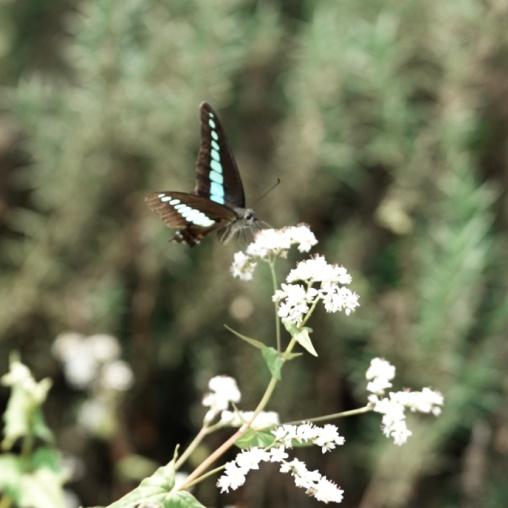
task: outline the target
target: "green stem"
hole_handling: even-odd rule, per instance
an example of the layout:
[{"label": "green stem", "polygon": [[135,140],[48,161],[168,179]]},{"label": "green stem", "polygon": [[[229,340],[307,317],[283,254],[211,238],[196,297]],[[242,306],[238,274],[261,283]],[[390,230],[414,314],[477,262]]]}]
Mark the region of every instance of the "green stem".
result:
[{"label": "green stem", "polygon": [[175,470],[177,470],[185,463],[188,458],[194,451],[203,439],[208,433],[209,428],[205,423],[198,433],[192,441],[187,447],[179,458],[175,464]]},{"label": "green stem", "polygon": [[34,439],[33,441],[33,437],[31,434],[27,434],[22,440],[21,455],[25,458],[29,456],[32,450]]},{"label": "green stem", "polygon": [[295,425],[300,424],[306,422],[319,422],[332,420],[362,414],[372,411],[372,407],[369,403],[365,406],[360,408],[321,416],[312,418],[308,418],[294,421],[285,423],[288,425]]},{"label": "green stem", "polygon": [[299,328],[303,328],[314,311],[321,298],[318,296],[314,301],[310,309],[302,322],[302,323]]},{"label": "green stem", "polygon": [[[275,321],[276,339],[277,351],[281,351],[281,339],[280,320],[278,314],[278,302],[274,300]],[[272,280],[273,290],[273,294],[278,289],[278,285],[277,276],[275,269],[275,260],[269,261],[270,271]]]},{"label": "green stem", "polygon": [[217,473],[225,469],[225,465],[224,465],[217,467],[193,480],[192,482],[188,483],[186,488],[189,488],[194,485]]}]

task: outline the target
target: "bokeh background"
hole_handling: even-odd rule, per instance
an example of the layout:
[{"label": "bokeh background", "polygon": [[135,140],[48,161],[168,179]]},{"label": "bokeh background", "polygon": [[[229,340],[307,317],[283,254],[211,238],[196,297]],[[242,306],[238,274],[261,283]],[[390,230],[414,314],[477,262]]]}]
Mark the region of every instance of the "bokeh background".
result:
[{"label": "bokeh background", "polygon": [[[338,1],[170,0],[1,0],[0,11],[0,371],[5,373],[9,351],[18,350],[36,376],[55,380],[45,412],[61,449],[77,467],[69,487],[85,505],[108,503],[136,484],[136,476],[171,458],[175,444],[189,442],[201,419],[200,397],[210,377],[221,372],[238,378],[246,408],[255,403],[268,378],[261,360],[223,328],[224,322],[259,339],[273,337],[269,280],[265,273],[249,284],[233,280],[228,271],[234,252],[245,245],[242,241],[222,246],[212,237],[195,249],[168,243],[170,232],[144,205],[144,194],[153,190],[192,190],[199,137],[198,104],[206,99],[218,110],[239,164],[250,203],[279,177],[283,182],[256,207],[259,216],[277,227],[306,221],[319,239],[318,251],[350,268],[362,307],[350,318],[318,313],[312,325],[319,356],[289,364],[273,402],[285,421],[358,407],[365,403],[364,372],[371,356],[383,356],[397,366],[399,387],[434,387],[447,399],[443,415],[410,421],[414,436],[400,449],[380,435],[378,415],[365,415],[339,423],[347,446],[324,457],[304,449],[300,455],[346,489],[344,507],[508,507],[507,319],[508,39],[508,4],[503,0],[342,0]],[[99,412],[84,420],[82,407],[97,395],[73,384],[55,353],[54,339],[65,332],[114,335],[134,375],[134,384],[113,402],[116,421],[101,427]],[[195,494],[206,506],[303,507],[319,505],[268,467],[250,475],[245,489],[219,497],[213,481],[205,482]],[[0,409],[4,408],[9,392],[1,388]]]}]

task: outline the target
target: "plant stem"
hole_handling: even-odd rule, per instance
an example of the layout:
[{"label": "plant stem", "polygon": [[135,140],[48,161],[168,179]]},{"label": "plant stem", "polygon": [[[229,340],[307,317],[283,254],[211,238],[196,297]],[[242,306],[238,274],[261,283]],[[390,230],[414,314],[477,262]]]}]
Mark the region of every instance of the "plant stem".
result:
[{"label": "plant stem", "polygon": [[314,301],[310,309],[302,322],[302,323],[299,328],[303,328],[314,311],[321,298],[318,295]]},{"label": "plant stem", "polygon": [[312,418],[308,418],[289,422],[285,423],[288,425],[295,425],[300,424],[306,422],[319,422],[332,420],[362,414],[372,411],[372,407],[369,403],[365,406],[360,408],[321,416]]},{"label": "plant stem", "polygon": [[29,456],[32,450],[33,444],[33,437],[30,433],[23,437],[21,451],[21,456],[25,458]]},{"label": "plant stem", "polygon": [[194,485],[217,473],[224,469],[225,469],[225,465],[224,465],[217,467],[210,471],[200,476],[195,479],[190,483],[188,483],[186,488],[189,488]]},{"label": "plant stem", "polygon": [[[276,341],[277,351],[281,351],[281,339],[280,322],[278,314],[278,302],[274,300],[275,319]],[[275,269],[275,260],[271,260],[269,264],[272,281],[273,289],[274,294],[278,287],[277,275]]]},{"label": "plant stem", "polygon": [[184,451],[175,464],[175,470],[178,470],[186,461],[200,443],[204,437],[208,434],[208,428],[205,423],[198,433]]}]

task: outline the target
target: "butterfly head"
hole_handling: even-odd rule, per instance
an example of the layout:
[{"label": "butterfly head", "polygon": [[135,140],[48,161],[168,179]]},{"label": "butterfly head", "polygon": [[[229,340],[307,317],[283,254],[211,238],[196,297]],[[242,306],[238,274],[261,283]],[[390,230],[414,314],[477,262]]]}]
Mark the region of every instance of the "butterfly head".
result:
[{"label": "butterfly head", "polygon": [[247,208],[241,208],[243,209],[236,208],[235,211],[239,217],[239,221],[241,224],[241,228],[255,228],[257,229],[262,227],[262,223],[257,217],[253,209]]}]

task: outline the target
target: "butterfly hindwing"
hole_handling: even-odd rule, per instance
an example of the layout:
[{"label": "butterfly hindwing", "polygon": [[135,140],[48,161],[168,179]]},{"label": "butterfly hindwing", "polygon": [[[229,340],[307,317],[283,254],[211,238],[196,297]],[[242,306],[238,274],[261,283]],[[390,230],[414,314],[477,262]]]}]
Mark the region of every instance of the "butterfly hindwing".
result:
[{"label": "butterfly hindwing", "polygon": [[201,143],[196,164],[196,184],[194,193],[221,205],[245,208],[245,197],[243,187],[236,162],[228,146],[225,134],[217,115],[211,106],[204,101],[200,107],[201,133]]},{"label": "butterfly hindwing", "polygon": [[199,243],[204,236],[210,232],[228,225],[238,218],[233,210],[202,197],[187,193],[169,191],[171,192],[155,192],[147,195],[146,200],[149,207],[162,218],[169,227],[178,230],[175,236],[176,241],[184,241],[191,245]]}]

